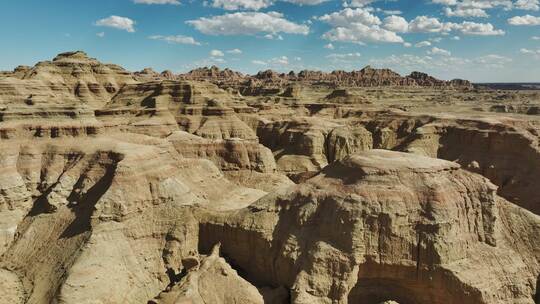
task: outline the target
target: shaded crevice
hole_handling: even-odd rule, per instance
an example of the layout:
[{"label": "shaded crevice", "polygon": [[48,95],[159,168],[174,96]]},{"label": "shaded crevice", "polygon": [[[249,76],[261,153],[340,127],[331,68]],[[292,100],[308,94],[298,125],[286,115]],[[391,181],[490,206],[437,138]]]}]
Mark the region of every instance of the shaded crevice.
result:
[{"label": "shaded crevice", "polygon": [[[47,198],[61,181],[65,174],[70,170],[76,167],[79,162],[83,159],[84,155],[77,153],[72,153],[67,155],[67,162],[58,177],[54,183],[43,190],[41,190],[41,194],[34,202],[32,207],[27,216],[36,216],[43,213],[54,213],[57,209],[56,207],[49,203]],[[42,170],[40,180],[41,178],[41,182],[38,189],[43,187],[46,173],[46,171]],[[43,167],[44,169],[51,165],[53,159],[48,159]]]},{"label": "shaded crevice", "polygon": [[82,175],[77,182],[73,190],[67,199],[69,203],[68,206],[75,214],[75,219],[64,231],[60,236],[60,238],[69,238],[81,233],[90,229],[91,223],[91,216],[95,210],[95,206],[101,197],[107,192],[111,185],[116,172],[117,167],[119,160],[116,156],[109,154],[109,156],[113,158],[112,163],[106,166],[104,175],[90,188],[80,197],[78,192],[83,186],[86,176]]}]

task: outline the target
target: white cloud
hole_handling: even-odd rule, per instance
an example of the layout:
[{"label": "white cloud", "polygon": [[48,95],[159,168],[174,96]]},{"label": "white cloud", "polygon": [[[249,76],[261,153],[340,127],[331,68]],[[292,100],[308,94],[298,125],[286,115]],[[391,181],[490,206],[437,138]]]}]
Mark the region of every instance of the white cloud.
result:
[{"label": "white cloud", "polygon": [[447,33],[453,31],[458,31],[466,35],[478,35],[483,36],[502,35],[506,34],[503,30],[495,29],[491,23],[479,23],[467,21],[460,23],[444,22],[440,22],[437,18],[424,16],[418,16],[409,23],[409,32],[426,33]]},{"label": "white cloud", "polygon": [[331,0],[281,0],[283,1],[299,5],[317,5]]},{"label": "white cloud", "polygon": [[[285,56],[278,56],[280,57],[275,57],[265,61],[261,60],[252,60],[251,63],[255,65],[263,65],[279,69],[291,66],[290,65],[289,57]],[[295,61],[298,62],[302,60],[300,57],[296,57],[292,59]]]},{"label": "white cloud", "polygon": [[538,11],[540,8],[540,0],[515,0],[513,3],[512,0],[432,0],[433,3],[441,4],[445,6],[444,11],[446,16],[451,17],[462,17],[466,18],[471,17],[478,18],[480,17],[485,18],[489,16],[486,10],[500,7],[507,11],[514,9]]},{"label": "white cloud", "polygon": [[100,33],[96,33],[96,37],[97,36],[101,38],[105,37],[105,32],[98,32]]},{"label": "white cloud", "polygon": [[444,9],[446,16],[451,17],[480,17],[485,18],[489,17],[485,10],[478,8],[473,8],[459,7],[455,9],[453,9],[448,7]]},{"label": "white cloud", "polygon": [[432,0],[433,3],[437,4],[450,5],[448,6],[453,5],[457,5],[457,0]]},{"label": "white cloud", "polygon": [[450,39],[457,41],[461,40],[462,39],[458,36],[454,36]]},{"label": "white cloud", "polygon": [[[276,0],[213,0],[210,5],[216,8],[221,8],[227,10],[258,10],[269,7],[275,4]],[[330,0],[278,0],[280,1],[289,2],[298,5],[317,5]]]},{"label": "white cloud", "polygon": [[[362,44],[366,42],[379,42],[404,43],[403,39],[393,31],[380,27],[382,23],[381,20],[366,9],[361,8],[353,9],[347,8],[340,11],[318,17],[317,19],[329,24],[334,27],[324,34],[322,38],[332,41],[336,41],[356,43]],[[389,23],[389,27],[395,25]]]},{"label": "white cloud", "polygon": [[540,10],[540,1],[538,0],[517,0],[515,3],[516,8],[524,10],[531,10],[536,11]]},{"label": "white cloud", "polygon": [[384,19],[384,27],[388,30],[400,33],[404,33],[408,31],[409,25],[409,24],[406,19],[400,16],[391,15],[393,16],[389,16]]},{"label": "white cloud", "polygon": [[361,57],[361,54],[357,52],[353,53],[351,53],[337,54],[335,53],[327,55],[326,58],[333,59],[356,59]]},{"label": "white cloud", "polygon": [[346,9],[319,17],[318,19],[331,25],[337,27],[346,27],[352,23],[360,23],[366,25],[377,25],[381,24],[381,20],[376,16],[370,13],[368,10],[360,8],[354,9],[346,8]]},{"label": "white cloud", "polygon": [[191,66],[195,67],[208,66],[219,65],[227,63],[228,62],[224,59],[220,57],[212,57],[211,55],[211,57],[196,61]]},{"label": "white cloud", "polygon": [[534,57],[532,58],[539,59],[540,61],[540,48],[535,50],[523,48],[521,50],[520,48],[520,53],[524,55],[530,55]]},{"label": "white cloud", "polygon": [[329,43],[325,45],[324,48],[332,50],[336,49],[335,48],[335,46],[331,43]]},{"label": "white cloud", "polygon": [[211,6],[218,8],[222,8],[228,10],[235,10],[244,9],[253,10],[257,10],[268,7],[273,4],[273,0],[213,0]]},{"label": "white cloud", "polygon": [[512,59],[504,56],[493,54],[489,54],[484,56],[483,56],[473,59],[473,62],[481,65],[485,67],[494,68],[502,68],[507,64],[513,61]]},{"label": "white cloud", "polygon": [[349,42],[362,44],[366,42],[375,42],[398,43],[402,43],[404,42],[403,38],[399,36],[394,32],[384,29],[383,29],[376,25],[372,26],[368,26],[360,23],[354,23],[346,27],[338,27],[326,32],[322,38],[332,41]]},{"label": "white cloud", "polygon": [[440,48],[434,47],[426,53],[430,54],[428,55],[436,55],[447,56],[451,56],[451,52]]},{"label": "white cloud", "polygon": [[540,40],[540,36],[533,36],[532,35],[531,40]]},{"label": "white cloud", "polygon": [[289,60],[287,56],[280,56],[282,57],[277,57],[270,60],[271,65],[272,64],[281,65],[287,65],[289,64]]},{"label": "white cloud", "polygon": [[349,2],[345,2],[344,5],[346,7],[363,7],[368,5],[378,0],[350,0]]},{"label": "white cloud", "polygon": [[218,50],[214,50],[210,51],[210,56],[213,57],[224,57],[225,55],[222,51]]},{"label": "white cloud", "polygon": [[447,6],[454,6],[458,10],[479,9],[483,10],[488,9],[492,9],[497,7],[501,7],[506,10],[509,10],[513,8],[513,4],[511,0],[451,0],[432,0],[433,3],[440,4]]},{"label": "white cloud", "polygon": [[307,35],[309,32],[309,26],[297,24],[283,18],[282,13],[272,12],[265,13],[255,12],[238,12],[236,13],[228,14],[206,18],[205,17],[195,20],[186,21],[191,25],[204,34],[217,35],[254,35],[258,33],[267,33],[275,35],[280,32],[292,34],[298,34]]},{"label": "white cloud", "polygon": [[522,48],[521,50],[520,48],[520,53],[523,54],[536,54],[536,51],[535,50],[525,49],[527,48]]},{"label": "white cloud", "polygon": [[149,39],[156,40],[164,41],[171,44],[181,44],[196,45],[200,45],[202,44],[198,42],[192,37],[180,35],[170,36],[154,35],[148,37]]},{"label": "white cloud", "polygon": [[281,35],[271,34],[267,34],[263,36],[265,37],[263,38],[265,38],[269,40],[284,40],[284,39]]},{"label": "white cloud", "polygon": [[455,29],[466,35],[470,35],[491,36],[503,35],[506,33],[502,30],[494,29],[494,26],[490,23],[463,22],[462,24],[458,24],[454,25]]},{"label": "white cloud", "polygon": [[134,3],[141,4],[167,4],[180,5],[180,2],[176,0],[133,0]]},{"label": "white cloud", "polygon": [[508,22],[510,25],[519,26],[529,26],[540,25],[540,17],[536,17],[531,15],[527,15],[523,16],[516,16],[509,19],[508,18]]},{"label": "white cloud", "polygon": [[431,42],[427,41],[421,41],[423,42],[416,43],[415,46],[416,47],[418,48],[431,46],[432,44]]},{"label": "white cloud", "polygon": [[[409,22],[404,17],[393,15],[387,17],[382,21],[372,13],[372,8],[363,7],[354,9],[348,8],[329,14],[314,18],[330,24],[333,28],[324,34],[322,38],[332,41],[337,41],[363,44],[367,42],[377,42],[404,43],[404,39],[397,34],[400,33],[436,33],[447,34],[453,31],[460,32],[465,35],[480,35],[484,36],[493,35],[505,35],[503,30],[495,29],[491,23],[479,23],[466,21],[461,23],[443,22],[434,17],[422,16],[418,16]],[[469,1],[485,1],[483,0],[466,0]]]},{"label": "white cloud", "polygon": [[408,42],[404,42],[403,45],[404,47],[408,48],[412,47],[412,44]]},{"label": "white cloud", "polygon": [[377,12],[381,12],[386,15],[399,15],[403,14],[403,12],[399,10],[385,10],[378,8],[376,10]]},{"label": "white cloud", "polygon": [[239,55],[243,53],[242,50],[241,50],[237,48],[236,49],[232,49],[227,51],[228,54]]},{"label": "white cloud", "polygon": [[409,23],[409,32],[428,33],[436,33],[445,31],[449,31],[451,28],[449,24],[440,22],[437,18],[424,16],[418,16]]},{"label": "white cloud", "polygon": [[392,68],[398,70],[407,70],[408,72],[416,70],[447,72],[451,70],[455,71],[459,75],[463,75],[465,70],[472,70],[476,71],[497,69],[504,68],[513,60],[510,58],[499,55],[493,54],[485,55],[469,59],[470,58],[464,58],[449,56],[431,56],[427,55],[423,56],[419,56],[410,54],[403,54],[401,55],[393,55],[382,58],[374,58],[370,60],[370,63],[375,66]]},{"label": "white cloud", "polygon": [[127,31],[128,32],[135,32],[134,26],[136,22],[131,19],[126,17],[122,17],[113,15],[113,16],[96,21],[95,25],[98,26],[102,26],[114,28]]}]

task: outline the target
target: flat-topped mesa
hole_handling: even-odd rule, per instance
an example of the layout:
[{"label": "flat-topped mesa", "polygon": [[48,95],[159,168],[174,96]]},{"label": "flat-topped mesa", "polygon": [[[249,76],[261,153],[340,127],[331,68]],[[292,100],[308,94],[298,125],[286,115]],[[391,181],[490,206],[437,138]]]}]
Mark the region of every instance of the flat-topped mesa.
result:
[{"label": "flat-topped mesa", "polygon": [[325,169],[321,173],[326,176],[339,179],[346,183],[361,179],[368,180],[367,176],[375,176],[405,174],[434,174],[448,171],[448,172],[460,169],[460,165],[456,163],[444,160],[412,154],[408,154],[386,150],[375,149],[351,155],[342,160],[336,164]]}]

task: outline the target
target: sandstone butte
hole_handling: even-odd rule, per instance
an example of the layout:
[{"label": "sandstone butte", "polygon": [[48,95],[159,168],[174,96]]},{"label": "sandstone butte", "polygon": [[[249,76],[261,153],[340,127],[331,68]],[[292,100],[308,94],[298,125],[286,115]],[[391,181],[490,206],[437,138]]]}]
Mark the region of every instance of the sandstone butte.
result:
[{"label": "sandstone butte", "polygon": [[391,71],[367,67],[357,72],[307,72],[283,74],[267,71],[252,76],[211,67],[180,75],[148,69],[133,74],[116,65],[102,63],[80,51],[60,54],[54,59],[0,74],[0,303],[152,303],[156,304],[267,303],[336,303],[467,304],[540,303],[540,115],[540,94],[533,91],[499,91],[475,86],[464,80],[442,81],[417,71],[405,77]]}]

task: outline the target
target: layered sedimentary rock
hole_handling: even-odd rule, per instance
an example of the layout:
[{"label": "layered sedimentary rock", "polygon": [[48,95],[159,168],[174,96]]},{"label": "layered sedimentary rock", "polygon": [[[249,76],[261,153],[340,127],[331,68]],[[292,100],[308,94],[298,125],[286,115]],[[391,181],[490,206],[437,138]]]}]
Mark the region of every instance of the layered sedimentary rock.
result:
[{"label": "layered sedimentary rock", "polygon": [[[102,120],[109,121],[112,125],[128,122],[129,129],[160,133],[166,135],[173,131],[181,129],[206,138],[220,139],[237,138],[256,140],[256,137],[252,130],[237,117],[236,112],[252,111],[246,105],[235,101],[224,91],[211,84],[182,81],[159,81],[124,86],[120,92],[98,113]],[[168,129],[161,129],[168,124]]]},{"label": "layered sedimentary rock", "polygon": [[89,57],[81,51],[58,54],[52,61],[40,62],[31,68],[17,69],[12,73],[7,75],[6,79],[1,79],[0,85],[4,103],[9,104],[22,101],[27,104],[33,105],[53,100],[57,103],[68,103],[72,101],[79,101],[91,104],[102,104],[107,101],[125,84],[134,83],[135,80],[130,73],[119,66],[111,64],[104,64],[95,59]]},{"label": "layered sedimentary rock", "polygon": [[[105,65],[81,52],[61,53],[55,60],[0,75],[0,303],[216,303],[376,303],[534,304],[539,300],[540,256],[540,204],[535,193],[540,179],[540,122],[533,115],[481,112],[493,106],[492,100],[508,94],[461,90],[469,85],[462,81],[442,82],[418,72],[404,78],[388,70],[365,69],[357,72],[308,72],[281,74],[269,71],[250,76],[214,68],[196,70],[190,77],[146,70],[133,74],[113,65]],[[446,107],[438,101],[450,95],[461,102]],[[237,95],[245,81],[254,94]],[[514,100],[528,99],[534,108],[533,94],[524,94]],[[502,104],[516,105],[503,99]]]},{"label": "layered sedimentary rock", "polygon": [[193,264],[187,269],[184,277],[176,284],[168,288],[169,289],[161,294],[155,299],[148,302],[152,304],[164,304],[187,303],[199,304],[210,303],[228,303],[251,304],[261,304],[265,303],[263,297],[255,287],[239,276],[236,272],[223,258],[219,257],[219,246],[215,246],[209,256],[204,257],[200,260],[196,257],[192,257]]},{"label": "layered sedimentary rock", "polygon": [[[519,205],[540,215],[540,199],[536,194],[535,186],[540,179],[540,149],[538,137],[524,130],[520,130],[497,122],[489,122],[463,121],[459,124],[439,122],[427,124],[416,130],[412,140],[404,149],[435,157],[456,161],[471,171],[482,174],[499,186],[499,194]],[[521,165],[516,166],[518,159]]]},{"label": "layered sedimentary rock", "polygon": [[368,103],[364,97],[362,96],[353,94],[345,89],[335,89],[337,90],[333,90],[330,94],[325,97],[325,99],[327,102],[343,104],[357,104]]},{"label": "layered sedimentary rock", "polygon": [[379,87],[384,86],[413,87],[417,86],[426,87],[468,89],[472,88],[472,84],[466,80],[456,79],[449,81],[445,81],[437,79],[424,73],[414,72],[409,75],[404,77],[389,69],[376,69],[368,66],[358,71],[347,72],[343,71],[334,71],[329,73],[317,71],[302,70],[297,74],[292,71],[289,73],[280,73],[270,70],[262,71],[252,76],[246,75],[226,69],[222,71],[215,66],[211,68],[198,69],[180,76],[186,79],[210,81],[223,88],[232,88],[244,95],[266,95],[277,94],[290,85],[323,85],[333,87],[341,87],[345,86],[354,87]]},{"label": "layered sedimentary rock", "polygon": [[[155,212],[169,212],[169,216],[178,216],[186,222],[189,211],[182,206],[206,205],[210,208],[223,210],[239,208],[261,196],[265,192],[235,186],[224,178],[220,170],[207,160],[182,159],[171,144],[150,139],[145,143],[131,143],[125,135],[122,139],[98,138],[87,140],[54,140],[35,145],[11,143],[12,149],[2,151],[3,166],[2,179],[12,181],[2,183],[2,224],[10,234],[3,238],[1,266],[17,276],[27,303],[46,303],[57,297],[61,303],[77,303],[110,299],[111,303],[137,302],[151,294],[163,289],[167,277],[161,256],[167,231],[175,226],[174,220],[151,214]],[[104,283],[111,278],[117,285],[113,293]],[[155,220],[155,229],[142,228]],[[162,239],[152,239],[155,233],[162,234]],[[91,274],[87,270],[89,265],[95,265]],[[110,240],[114,240],[115,246],[111,247]]]},{"label": "layered sedimentary rock", "polygon": [[237,138],[233,139],[221,139],[217,140],[207,139],[183,131],[179,131],[170,135],[168,139],[175,147],[179,154],[187,158],[203,158],[211,160],[224,171],[252,170],[264,173],[271,173],[277,169],[271,150],[255,142]]},{"label": "layered sedimentary rock", "polygon": [[81,135],[90,135],[98,133],[102,126],[94,117],[94,108],[104,106],[125,84],[136,83],[131,73],[116,65],[102,63],[95,59],[88,57],[83,51],[61,53],[51,61],[40,62],[33,67],[19,67],[12,73],[7,73],[0,78],[0,133],[3,138],[38,137],[57,137],[62,134]]},{"label": "layered sedimentary rock", "polygon": [[[532,303],[539,269],[537,246],[533,245],[538,238],[539,221],[537,216],[516,207],[495,195],[496,188],[485,179],[462,170],[454,163],[401,153],[376,150],[349,157],[324,169],[320,174],[288,192],[267,196],[245,209],[225,217],[218,215],[199,232],[205,248],[216,242],[222,242],[222,252],[243,271],[248,279],[258,285],[281,285],[291,289],[291,303],[377,303],[392,299],[401,303]],[[517,237],[514,225],[518,225],[521,236]],[[254,247],[260,249],[255,252],[248,250]]]}]

